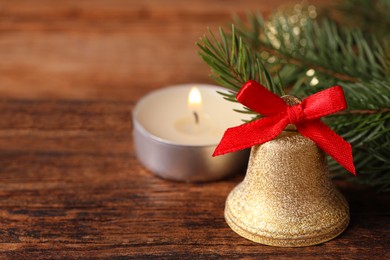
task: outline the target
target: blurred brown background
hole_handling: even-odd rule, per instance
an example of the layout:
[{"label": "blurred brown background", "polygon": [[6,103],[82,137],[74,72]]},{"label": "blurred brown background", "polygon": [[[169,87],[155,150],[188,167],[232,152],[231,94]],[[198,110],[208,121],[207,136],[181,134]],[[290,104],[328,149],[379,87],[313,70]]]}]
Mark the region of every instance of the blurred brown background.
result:
[{"label": "blurred brown background", "polygon": [[[241,15],[248,11],[258,11],[268,14],[279,6],[295,2],[290,0],[276,0],[270,1],[260,0],[204,0],[196,1],[156,0],[136,1],[118,0],[114,1],[102,0],[87,1],[15,0],[0,2],[0,98],[11,98],[45,99],[49,98],[74,99],[117,99],[136,100],[148,90],[177,83],[200,82],[211,82],[208,76],[209,70],[197,55],[196,41],[205,34],[208,26],[214,30],[221,26],[229,26],[232,21],[231,15],[236,13]],[[326,4],[327,0],[312,0],[316,4]]]}]

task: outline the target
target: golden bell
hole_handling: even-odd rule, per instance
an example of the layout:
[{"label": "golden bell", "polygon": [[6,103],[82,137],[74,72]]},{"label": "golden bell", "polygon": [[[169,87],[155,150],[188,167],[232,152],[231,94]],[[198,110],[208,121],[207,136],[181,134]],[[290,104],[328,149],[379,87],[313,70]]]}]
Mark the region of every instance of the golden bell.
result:
[{"label": "golden bell", "polygon": [[246,178],[232,190],[227,199],[225,207],[225,218],[227,223],[236,233],[252,241],[268,245],[286,247],[294,247],[314,245],[327,241],[337,236],[344,231],[349,222],[349,208],[345,199],[335,188],[330,179],[324,152],[312,141],[304,137],[295,131],[284,131],[275,139],[263,144],[252,147]]}]

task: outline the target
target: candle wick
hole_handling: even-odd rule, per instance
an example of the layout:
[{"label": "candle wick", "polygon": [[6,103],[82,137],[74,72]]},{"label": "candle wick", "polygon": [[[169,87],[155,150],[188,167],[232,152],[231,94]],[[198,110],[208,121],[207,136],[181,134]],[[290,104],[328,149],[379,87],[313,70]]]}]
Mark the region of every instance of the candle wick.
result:
[{"label": "candle wick", "polygon": [[199,116],[197,112],[195,110],[193,113],[195,119],[195,123],[198,124],[199,124]]}]

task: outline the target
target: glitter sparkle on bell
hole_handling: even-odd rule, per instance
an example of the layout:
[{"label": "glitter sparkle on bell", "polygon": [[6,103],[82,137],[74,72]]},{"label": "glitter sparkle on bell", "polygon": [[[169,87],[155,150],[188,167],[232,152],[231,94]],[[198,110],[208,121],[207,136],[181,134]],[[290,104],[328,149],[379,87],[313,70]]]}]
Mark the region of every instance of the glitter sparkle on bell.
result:
[{"label": "glitter sparkle on bell", "polygon": [[291,247],[296,247],[314,245],[327,241],[337,236],[345,230],[349,222],[349,209],[345,198],[336,190],[329,177],[324,152],[317,147],[315,143],[294,131],[284,131],[275,139],[264,144],[252,147],[249,163],[245,179],[230,192],[225,205],[225,218],[230,228],[243,237],[256,242],[272,246]]}]

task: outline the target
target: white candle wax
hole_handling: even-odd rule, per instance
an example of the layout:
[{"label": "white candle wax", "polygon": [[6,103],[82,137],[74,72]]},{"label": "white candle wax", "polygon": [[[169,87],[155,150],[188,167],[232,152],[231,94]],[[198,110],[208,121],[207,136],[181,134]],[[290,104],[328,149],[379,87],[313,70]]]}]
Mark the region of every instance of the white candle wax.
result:
[{"label": "white candle wax", "polygon": [[[138,105],[138,110],[135,115],[140,124],[145,128],[145,130],[157,138],[173,144],[198,146],[218,144],[225,130],[230,127],[238,125],[242,123],[243,114],[238,113],[233,111],[233,109],[242,109],[241,104],[226,101],[216,91],[221,91],[227,93],[225,89],[219,88],[211,85],[199,84],[188,84],[179,86],[161,89],[153,92],[143,98]],[[201,109],[199,112],[199,123],[196,124],[193,112],[188,106],[188,96],[192,86],[196,86],[199,90],[202,98]]]}]

